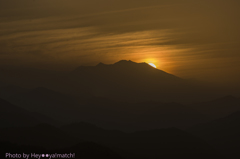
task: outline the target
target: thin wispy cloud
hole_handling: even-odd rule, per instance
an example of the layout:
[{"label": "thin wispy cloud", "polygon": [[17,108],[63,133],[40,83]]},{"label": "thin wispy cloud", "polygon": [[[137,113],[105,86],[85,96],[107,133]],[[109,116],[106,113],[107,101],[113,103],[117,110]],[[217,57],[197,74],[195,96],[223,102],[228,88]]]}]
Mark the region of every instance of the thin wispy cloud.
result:
[{"label": "thin wispy cloud", "polygon": [[[100,2],[95,0],[87,1],[78,1],[74,0],[68,1],[34,1],[24,0],[20,2],[14,1],[13,3],[1,1],[0,24],[0,59],[2,66],[8,58],[8,63],[13,63],[13,65],[24,65],[40,67],[60,66],[68,68],[73,68],[79,65],[94,65],[100,62],[112,63],[122,59],[131,59],[141,63],[147,59],[156,59],[158,66],[167,71],[181,76],[188,77],[204,78],[212,73],[204,74],[204,69],[213,70],[220,69],[217,65],[222,63],[223,76],[230,73],[225,68],[229,67],[231,62],[234,66],[234,70],[239,71],[240,67],[237,63],[240,58],[239,50],[240,34],[239,30],[240,24],[237,18],[239,17],[238,2],[233,1],[229,2],[222,1],[178,1],[174,0],[170,1],[136,1],[132,0],[128,1],[104,1]],[[209,61],[204,64],[204,68],[201,65],[204,60]],[[190,67],[200,71],[190,71]],[[223,62],[224,57],[227,62]]]}]

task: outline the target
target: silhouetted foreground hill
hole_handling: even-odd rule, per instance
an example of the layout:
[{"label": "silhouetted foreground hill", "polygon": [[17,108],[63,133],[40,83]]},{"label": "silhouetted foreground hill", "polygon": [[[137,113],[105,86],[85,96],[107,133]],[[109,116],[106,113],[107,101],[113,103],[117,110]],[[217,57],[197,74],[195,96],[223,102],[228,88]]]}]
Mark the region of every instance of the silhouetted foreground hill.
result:
[{"label": "silhouetted foreground hill", "polygon": [[202,140],[180,130],[174,128],[144,131],[129,133],[125,133],[115,130],[106,130],[87,123],[75,123],[77,124],[67,125],[59,129],[49,125],[40,125],[32,127],[12,128],[0,128],[0,137],[1,155],[7,152],[14,153],[65,153],[75,153],[77,157],[75,158],[84,158],[105,157],[124,158],[144,158],[149,159],[163,157],[173,159],[177,157],[196,158],[206,157],[204,158],[218,157],[217,152]]},{"label": "silhouetted foreground hill", "polygon": [[35,125],[40,123],[40,121],[35,118],[34,117],[31,113],[8,102],[4,100],[0,99],[0,127],[4,127],[21,126],[26,126]]},{"label": "silhouetted foreground hill", "polygon": [[[114,64],[108,65],[100,63],[96,66],[82,66],[71,72],[60,73],[34,72],[34,76],[29,75],[22,78],[16,83],[24,83],[27,85],[38,86],[34,89],[27,89],[14,86],[0,87],[0,97],[10,101],[12,104],[4,100],[0,99],[0,141],[6,141],[2,143],[3,147],[19,151],[25,148],[29,151],[32,150],[28,145],[37,150],[51,152],[55,150],[61,152],[71,152],[75,151],[83,158],[94,158],[98,157],[109,158],[120,158],[120,156],[131,159],[136,158],[165,158],[173,159],[180,158],[218,158],[222,157],[231,158],[235,155],[239,155],[238,150],[238,146],[240,142],[239,136],[240,132],[239,127],[239,112],[225,118],[206,123],[209,119],[221,117],[239,110],[239,98],[228,96],[223,98],[208,102],[199,103],[187,106],[173,102],[174,101],[186,101],[190,102],[216,93],[207,87],[188,81],[154,68],[145,63],[137,63],[130,61],[123,60]],[[80,123],[71,124],[58,128],[48,125],[62,125],[58,120],[65,123],[76,121],[85,121]],[[188,129],[188,133],[172,127],[184,128],[202,122],[206,122]],[[101,128],[83,122],[89,122],[100,126]],[[118,129],[126,132],[115,130],[108,129]],[[171,101],[171,102],[162,102],[160,101]],[[47,123],[41,125],[38,123]],[[17,144],[26,146],[18,146]]]},{"label": "silhouetted foreground hill", "polygon": [[1,99],[0,100],[0,128],[3,127],[14,127],[29,126],[36,125],[42,123],[47,123],[53,125],[61,125],[61,123],[49,117],[43,115],[37,112],[36,108],[35,106],[35,110],[31,110],[34,112],[29,111],[14,105],[5,100]]},{"label": "silhouetted foreground hill", "polygon": [[0,97],[4,99],[6,99],[12,96],[27,92],[28,91],[30,90],[28,89],[26,89],[18,86],[12,85],[6,85],[8,86],[4,86],[0,87]]},{"label": "silhouetted foreground hill", "polygon": [[55,127],[45,124],[35,126],[31,127],[23,127],[1,128],[0,131],[0,138],[1,156],[7,152],[16,153],[41,153],[39,154],[46,153],[53,153],[51,154],[60,153],[74,153],[77,159],[83,158],[87,158],[92,159],[98,157],[109,158],[122,158],[117,153],[106,147],[86,140],[82,140],[75,137]]},{"label": "silhouetted foreground hill", "polygon": [[191,105],[191,107],[195,109],[204,114],[206,114],[216,119],[222,117],[229,115],[232,113],[237,112],[235,111],[240,111],[240,98],[239,98],[232,96],[224,96],[224,97],[209,101],[205,102],[196,103]]},{"label": "silhouetted foreground hill", "polygon": [[75,138],[70,136],[64,132],[60,131],[58,128],[45,124],[35,126],[31,127],[22,127],[2,128],[0,130],[0,140],[5,141],[9,141],[13,143],[21,144],[26,145],[38,146],[46,148],[52,148],[52,149],[56,148],[60,148],[73,145],[78,143],[80,141]]},{"label": "silhouetted foreground hill", "polygon": [[195,135],[200,137],[205,140],[209,143],[213,145],[217,149],[223,153],[231,155],[232,154],[240,156],[239,150],[240,140],[240,112],[238,111],[226,117],[222,118],[209,122],[201,124],[200,124],[190,127],[187,131]]},{"label": "silhouetted foreground hill", "polygon": [[[29,111],[34,111],[60,121],[64,123],[68,122],[79,121],[83,121],[93,123],[101,126],[105,128],[114,128],[128,131],[137,130],[151,129],[156,128],[179,127],[184,127],[196,124],[197,123],[204,122],[209,118],[205,115],[204,115],[193,109],[177,103],[149,102],[140,102],[136,103],[124,102],[119,102],[112,100],[104,98],[97,97],[87,98],[81,98],[73,97],[41,87],[39,88],[33,89],[26,92],[13,95],[7,99],[16,105],[18,105],[25,109]],[[55,125],[59,124],[57,122],[51,121]],[[46,122],[50,124],[50,119]]]},{"label": "silhouetted foreground hill", "polygon": [[[120,155],[108,148],[95,143],[89,142],[85,142],[79,143],[70,147],[68,147],[60,149],[49,150],[44,148],[35,146],[14,144],[9,142],[0,142],[0,156],[1,158],[5,158],[5,153],[20,154],[24,154],[22,153],[29,154],[33,153],[38,154],[47,154],[51,155],[60,154],[72,154],[74,159],[94,159],[98,158],[111,159],[124,159]],[[28,159],[32,159],[34,158],[30,158]]]},{"label": "silhouetted foreground hill", "polygon": [[152,130],[146,131],[142,131],[131,133],[125,133],[115,130],[106,130],[87,123],[75,123],[61,127],[61,129],[78,138],[96,142],[103,145],[107,146],[126,157],[129,157],[129,153],[136,156],[144,158],[169,158],[174,159],[179,157],[192,158],[209,158],[220,157],[214,149],[202,140],[180,130],[175,128]]},{"label": "silhouetted foreground hill", "polygon": [[67,122],[76,120],[75,116],[79,116],[78,115],[75,110],[77,110],[79,105],[77,101],[77,99],[49,89],[42,87],[38,87],[34,89],[29,89],[28,91],[12,95],[12,96],[5,98],[10,101],[16,105],[20,106],[25,109],[34,112],[32,111],[37,112],[45,115],[52,118],[63,122]]},{"label": "silhouetted foreground hill", "polygon": [[12,128],[4,128],[0,129],[0,137],[1,155],[7,152],[14,153],[65,153],[75,153],[76,158],[93,158],[97,157],[116,158],[141,158],[151,159],[154,158],[164,158],[175,159],[176,157],[195,158],[214,158],[218,156],[215,150],[204,141],[180,130],[174,128],[144,131],[129,133],[125,133],[114,130],[106,130],[87,123],[76,123],[71,125],[67,125],[59,129],[49,125],[40,125],[32,127]]}]

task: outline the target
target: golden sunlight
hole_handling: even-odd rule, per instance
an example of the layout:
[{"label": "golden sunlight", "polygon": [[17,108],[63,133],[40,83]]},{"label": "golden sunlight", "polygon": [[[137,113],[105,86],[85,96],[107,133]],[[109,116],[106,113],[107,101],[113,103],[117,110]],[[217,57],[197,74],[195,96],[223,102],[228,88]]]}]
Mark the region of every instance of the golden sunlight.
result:
[{"label": "golden sunlight", "polygon": [[156,68],[155,64],[151,63],[148,63],[149,65],[155,68]]}]

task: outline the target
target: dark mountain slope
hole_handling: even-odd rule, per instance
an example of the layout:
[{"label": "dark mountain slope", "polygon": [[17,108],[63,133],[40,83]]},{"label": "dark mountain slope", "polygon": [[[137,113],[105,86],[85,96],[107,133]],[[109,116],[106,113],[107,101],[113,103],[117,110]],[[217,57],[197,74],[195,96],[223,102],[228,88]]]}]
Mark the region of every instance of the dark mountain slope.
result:
[{"label": "dark mountain slope", "polygon": [[1,128],[0,131],[0,140],[3,141],[10,141],[8,142],[24,145],[29,145],[36,146],[53,149],[61,148],[69,146],[76,144],[81,141],[75,138],[70,136],[64,132],[63,132],[57,128],[46,124],[42,124],[35,126],[31,127],[27,127],[9,128]]},{"label": "dark mountain slope", "polygon": [[8,102],[4,100],[0,99],[0,127],[11,127],[22,126],[26,126],[35,125],[40,123],[40,121],[33,117],[31,113]]},{"label": "dark mountain slope", "polygon": [[75,111],[78,106],[78,104],[75,98],[71,97],[55,91],[42,87],[37,87],[39,88],[32,89],[26,92],[12,96],[7,99],[10,101],[15,104],[20,106],[25,109],[36,112],[41,114],[46,115],[54,119],[64,122],[66,122],[74,120],[74,115],[76,116],[78,115],[74,113],[77,111]]},{"label": "dark mountain slope", "polygon": [[204,139],[213,145],[218,149],[225,153],[233,154],[236,153],[240,155],[239,151],[240,137],[240,112],[236,112],[226,117],[222,118],[209,122],[193,126],[187,129],[187,131]]},{"label": "dark mountain slope", "polygon": [[[9,100],[13,103],[20,106],[25,109],[39,113],[60,121],[65,122],[80,121],[84,121],[96,124],[101,126],[105,128],[114,128],[124,130],[139,130],[156,128],[171,127],[184,127],[205,121],[209,118],[193,109],[180,104],[174,103],[150,102],[133,103],[125,102],[119,102],[105,98],[96,97],[88,98],[81,98],[73,97],[56,92],[46,88],[40,87],[18,95],[12,96]],[[45,118],[43,121],[56,125],[59,125],[56,121]],[[35,116],[39,118],[39,115]]]},{"label": "dark mountain slope", "polygon": [[211,101],[198,103],[192,104],[191,107],[205,114],[211,115],[213,118],[217,118],[226,116],[234,112],[239,111],[240,111],[240,99],[236,97],[232,96],[224,96],[224,97],[216,99]]},{"label": "dark mountain slope", "polygon": [[8,86],[0,87],[0,97],[4,99],[7,99],[12,96],[27,92],[29,90],[18,86],[12,85],[6,85]]},{"label": "dark mountain slope", "polygon": [[85,139],[93,141],[111,148],[120,153],[124,154],[125,157],[128,151],[131,154],[135,154],[136,156],[140,156],[144,158],[169,158],[173,159],[177,157],[183,157],[190,158],[192,157],[197,158],[206,157],[204,158],[218,157],[217,152],[212,148],[207,143],[200,139],[178,129],[173,128],[134,132],[135,133],[125,133],[114,130],[108,130],[100,128],[90,124],[84,123],[74,123],[76,124],[67,125],[61,128],[63,130],[76,137],[80,139]]},{"label": "dark mountain slope", "polygon": [[117,102],[105,100],[93,100],[85,105],[85,113],[81,115],[83,121],[87,121],[101,126],[105,128],[112,128],[124,130],[140,130],[156,128],[173,127],[173,126],[178,127],[182,127],[205,121],[209,118],[208,117],[199,113],[192,109],[176,103],[147,102],[137,103],[131,103]]},{"label": "dark mountain slope", "polygon": [[96,66],[82,66],[78,68],[73,72],[72,76],[79,79],[79,84],[83,83],[89,87],[93,94],[101,96],[110,97],[114,97],[118,99],[117,97],[127,98],[130,94],[132,99],[142,99],[140,98],[149,99],[156,98],[156,96],[163,97],[169,96],[173,93],[179,93],[184,94],[184,92],[188,92],[190,88],[189,84],[181,78],[175,76],[154,68],[146,63],[137,63],[130,61],[123,60],[111,65],[100,64]]},{"label": "dark mountain slope", "polygon": [[97,96],[120,100],[137,102],[150,100],[168,102],[189,102],[201,100],[222,95],[223,90],[217,89],[210,85],[204,84],[200,82],[193,82],[175,76],[158,69],[152,67],[146,63],[138,63],[125,60],[121,60],[121,61],[108,65],[101,63],[95,66],[81,66],[72,71],[54,71],[34,69],[0,70],[5,81],[23,87],[32,88],[41,86],[53,90],[55,90],[64,94],[69,94],[73,96],[83,97],[88,97]]},{"label": "dark mountain slope", "polygon": [[31,155],[31,153],[40,154],[47,154],[54,157],[55,154],[69,154],[73,155],[70,157],[77,159],[93,159],[97,158],[112,159],[124,159],[120,155],[108,148],[104,146],[95,143],[89,142],[82,142],[72,146],[63,148],[61,149],[48,150],[44,148],[36,146],[25,145],[15,144],[8,142],[1,142],[0,140],[0,157],[2,158],[6,158],[5,155],[7,153],[16,154],[27,154]]},{"label": "dark mountain slope", "polygon": [[[22,108],[14,105],[7,101],[2,99],[0,99],[0,119],[1,117],[0,123],[0,127],[14,127],[29,126],[36,125],[42,123],[47,123],[53,125],[61,125],[61,122],[60,122],[42,114],[37,112],[32,112]],[[37,110],[32,110],[35,111]]]}]

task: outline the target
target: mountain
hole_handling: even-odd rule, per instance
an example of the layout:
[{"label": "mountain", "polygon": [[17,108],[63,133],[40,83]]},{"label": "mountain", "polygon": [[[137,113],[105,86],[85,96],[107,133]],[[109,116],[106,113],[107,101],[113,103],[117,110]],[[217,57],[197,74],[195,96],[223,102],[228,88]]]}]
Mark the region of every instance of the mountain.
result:
[{"label": "mountain", "polygon": [[67,79],[75,79],[75,81],[71,80],[71,82],[75,82],[75,86],[79,87],[90,92],[96,96],[104,97],[118,100],[135,102],[153,100],[153,101],[172,102],[188,102],[206,99],[214,96],[220,93],[214,87],[197,82],[192,82],[173,75],[153,67],[146,63],[138,63],[128,60],[122,60],[113,64],[106,64],[100,63],[95,66],[81,66],[75,69],[72,73],[68,74]]},{"label": "mountain", "polygon": [[214,145],[216,149],[223,152],[223,153],[231,155],[231,154],[235,154],[240,155],[239,150],[240,138],[239,133],[240,135],[240,111],[238,111],[227,116],[210,122],[199,124],[196,125],[191,127],[186,130],[190,133],[200,137],[212,145]]},{"label": "mountain", "polygon": [[36,125],[42,123],[47,123],[53,125],[61,125],[61,123],[49,117],[43,115],[37,112],[32,112],[14,105],[7,101],[2,99],[0,99],[0,128],[3,127],[12,127],[31,126]]},{"label": "mountain", "polygon": [[151,101],[174,102],[192,102],[218,96],[221,91],[217,90],[211,86],[198,82],[192,82],[173,75],[159,69],[154,68],[146,63],[138,63],[128,60],[122,60],[112,64],[106,64],[100,63],[95,66],[81,66],[71,71],[51,71],[34,69],[24,70],[5,70],[1,72],[3,75],[5,81],[26,88],[43,87],[73,96],[89,98],[95,96],[130,102]]},{"label": "mountain", "polygon": [[108,65],[100,63],[96,66],[82,66],[76,69],[72,73],[73,77],[79,79],[79,83],[81,83],[88,87],[94,95],[104,97],[109,97],[117,99],[138,100],[142,98],[149,99],[155,98],[155,94],[160,95],[159,97],[164,96],[171,93],[178,93],[180,88],[186,85],[183,79],[154,68],[146,63],[137,63],[130,61],[123,60],[114,64]]},{"label": "mountain", "polygon": [[40,121],[33,117],[31,113],[8,102],[2,99],[0,99],[0,119],[1,117],[0,123],[0,127],[7,127],[24,126],[35,125],[40,123]]},{"label": "mountain", "polygon": [[46,148],[50,148],[54,149],[61,148],[69,146],[71,146],[80,142],[80,140],[76,140],[76,138],[69,136],[64,132],[53,126],[51,126],[47,124],[40,124],[38,125],[29,127],[22,127],[2,128],[0,130],[0,140],[3,141],[7,141],[12,143],[16,143],[22,145],[29,145],[42,147]]},{"label": "mountain", "polygon": [[211,116],[216,119],[222,117],[226,116],[234,112],[239,111],[240,111],[240,98],[239,98],[232,96],[226,96],[213,100],[205,102],[196,103],[189,106],[197,110],[202,113],[207,114]]},{"label": "mountain", "polygon": [[28,91],[29,90],[18,86],[12,85],[8,85],[6,86],[0,87],[0,97],[7,100],[9,97],[22,93],[24,93]]},{"label": "mountain", "polygon": [[177,157],[196,158],[200,158],[204,156],[208,158],[215,157],[219,157],[214,149],[202,140],[187,133],[175,128],[161,129],[152,130],[144,131],[139,131],[131,133],[125,133],[120,131],[103,129],[94,125],[85,123],[75,123],[61,127],[62,130],[80,139],[84,139],[92,141],[106,146],[125,156],[133,155],[134,156],[145,158],[169,158],[173,159]]},{"label": "mountain", "polygon": [[[197,133],[202,136],[203,136],[211,134],[213,135],[213,137],[222,137],[227,135],[225,135],[220,135],[218,136],[218,134],[222,134],[222,133],[226,134],[231,133],[236,133],[236,134],[240,133],[240,127],[239,129],[240,121],[240,111],[239,111],[232,114],[222,118],[211,121],[206,123],[198,124],[189,128],[188,131],[195,132],[193,133]],[[204,131],[205,133],[202,132]],[[230,134],[229,135],[226,136],[229,136]]]},{"label": "mountain", "polygon": [[[208,120],[208,116],[204,115],[193,109],[177,103],[149,102],[141,102],[135,103],[125,102],[121,102],[105,98],[98,97],[86,98],[81,98],[69,96],[43,87],[39,87],[11,97],[9,101],[29,111],[39,113],[43,116],[43,115],[53,118],[44,121],[50,124],[59,125],[55,120],[65,123],[76,121],[83,121],[93,123],[101,126],[105,128],[113,128],[128,131],[142,130],[147,129],[158,128],[177,127],[181,128]],[[37,114],[36,117],[40,117]]]},{"label": "mountain", "polygon": [[198,123],[203,122],[208,120],[208,116],[202,114],[193,109],[187,107],[183,105],[176,103],[149,102],[134,103],[122,102],[118,102],[104,99],[100,100],[101,99],[94,98],[83,106],[82,112],[84,113],[79,112],[82,119],[81,121],[84,121],[96,124],[102,127],[106,128],[110,128],[119,129],[125,131],[130,131],[143,130],[157,128],[179,127],[184,127]]},{"label": "mountain", "polygon": [[104,129],[93,124],[88,123],[84,122],[77,122],[73,123],[66,125],[60,127],[61,130],[66,132],[76,137],[83,139],[83,138],[88,141],[99,143],[107,143],[108,141],[112,141],[121,136],[123,136],[126,134],[123,132],[118,130],[110,129]]},{"label": "mountain", "polygon": [[32,112],[31,115],[36,119],[42,123],[46,123],[53,126],[59,126],[63,125],[63,123],[57,120],[53,119],[53,118],[42,114],[37,112]]},{"label": "mountain", "polygon": [[79,143],[70,147],[58,150],[52,151],[52,154],[56,153],[54,152],[59,152],[63,154],[64,154],[67,152],[74,152],[75,154],[74,158],[79,159],[94,159],[98,158],[111,159],[123,159],[122,154],[120,154],[109,148],[105,146],[92,142],[82,142],[80,143]]},{"label": "mountain", "polygon": [[13,95],[7,99],[13,103],[20,106],[25,109],[29,111],[39,113],[46,116],[50,117],[56,120],[58,120],[64,122],[72,121],[74,116],[73,114],[77,115],[75,111],[78,105],[76,99],[70,96],[68,96],[58,92],[42,87],[38,87],[33,89],[29,89],[28,91]]},{"label": "mountain", "polygon": [[38,154],[48,154],[52,155],[56,154],[70,154],[75,155],[71,158],[81,159],[82,158],[87,159],[91,159],[99,157],[108,159],[112,158],[121,159],[122,157],[118,154],[109,148],[105,146],[92,142],[84,141],[76,138],[69,135],[57,128],[44,124],[46,125],[40,125],[32,127],[10,128],[0,128],[0,148],[1,146],[0,152],[1,158],[5,158],[5,153],[24,154],[22,153],[29,154],[33,153]]},{"label": "mountain", "polygon": [[113,159],[124,159],[120,155],[108,148],[98,144],[90,142],[85,142],[79,143],[70,147],[67,147],[59,149],[49,150],[41,147],[35,146],[25,145],[21,145],[8,142],[0,142],[0,148],[1,146],[0,152],[0,156],[1,158],[5,158],[5,157],[6,152],[14,152],[14,154],[24,154],[28,154],[30,157],[33,152],[36,154],[48,154],[53,156],[53,158],[56,153],[58,154],[62,154],[73,155],[69,157],[71,157],[77,159],[92,159],[96,158]]}]

